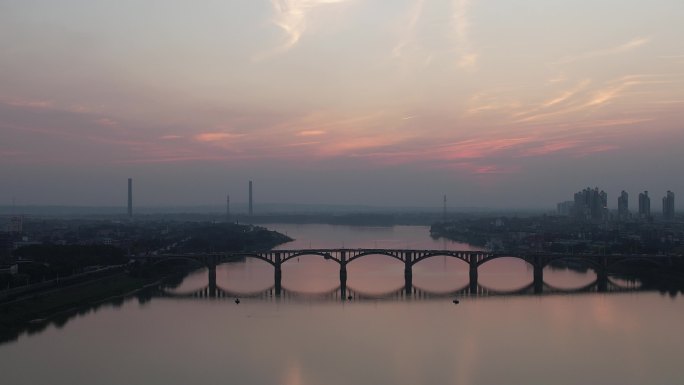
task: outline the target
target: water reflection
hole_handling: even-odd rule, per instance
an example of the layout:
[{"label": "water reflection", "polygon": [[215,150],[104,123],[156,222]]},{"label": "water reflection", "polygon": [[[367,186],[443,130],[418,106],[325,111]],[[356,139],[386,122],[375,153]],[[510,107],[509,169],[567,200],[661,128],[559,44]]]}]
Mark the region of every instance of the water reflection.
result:
[{"label": "water reflection", "polygon": [[[16,340],[24,331],[33,333],[17,343],[0,345],[0,362],[7,363],[7,383],[89,383],[84,378],[99,378],[101,383],[287,383],[369,383],[386,384],[449,383],[595,383],[608,370],[614,383],[676,383],[678,363],[683,344],[678,332],[682,321],[681,301],[671,301],[666,297],[682,292],[681,284],[657,277],[608,276],[602,283],[591,269],[545,268],[540,294],[536,294],[532,269],[523,261],[504,257],[482,265],[477,284],[472,289],[467,264],[454,258],[434,257],[415,264],[411,288],[406,291],[402,263],[384,256],[369,256],[350,263],[344,294],[340,285],[339,264],[319,257],[305,257],[283,264],[280,294],[274,286],[274,267],[255,258],[217,266],[213,281],[205,268],[129,296],[65,313],[46,322],[25,326],[3,335],[4,341]],[[425,228],[329,228],[316,232],[321,226],[279,226],[298,241],[280,248],[290,248],[314,247],[384,247],[465,250],[467,245],[431,240]],[[22,362],[31,362],[43,370],[18,372]],[[526,371],[531,361],[546,371]],[[505,375],[490,369],[494,361]],[[462,299],[458,306],[451,303],[454,298]]]},{"label": "water reflection", "polygon": [[[178,284],[167,284],[161,285],[150,294],[154,297],[184,299],[223,299],[246,298],[295,301],[302,300],[342,301],[353,300],[385,300],[389,299],[414,300],[434,300],[470,296],[487,297],[491,296],[546,295],[591,293],[601,292],[606,293],[619,293],[645,291],[649,289],[642,284],[622,279],[608,279],[604,281],[598,278],[581,286],[566,287],[556,286],[545,281],[538,284],[532,281],[517,287],[503,289],[491,287],[478,283],[474,285],[470,282],[447,290],[437,290],[416,285],[409,286],[399,285],[383,290],[371,285],[365,285],[365,288],[359,288],[352,285],[343,286],[339,285],[329,288],[322,288],[318,290],[300,290],[283,286],[279,290],[274,283],[257,290],[237,289],[229,289],[219,285],[213,286],[209,284],[194,290],[180,290]],[[540,284],[542,290],[537,289]]]}]

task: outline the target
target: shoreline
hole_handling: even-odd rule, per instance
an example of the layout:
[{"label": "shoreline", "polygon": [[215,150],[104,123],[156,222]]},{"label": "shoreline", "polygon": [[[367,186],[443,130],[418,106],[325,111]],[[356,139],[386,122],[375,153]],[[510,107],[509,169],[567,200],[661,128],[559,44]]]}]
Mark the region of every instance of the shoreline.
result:
[{"label": "shoreline", "polygon": [[0,346],[15,341],[26,333],[31,334],[41,331],[52,324],[60,324],[64,321],[86,310],[96,309],[103,305],[121,303],[140,292],[156,286],[178,274],[184,274],[188,272],[170,274],[149,279],[132,277],[127,272],[121,272],[106,277],[33,295],[27,298],[21,298],[0,304]]}]

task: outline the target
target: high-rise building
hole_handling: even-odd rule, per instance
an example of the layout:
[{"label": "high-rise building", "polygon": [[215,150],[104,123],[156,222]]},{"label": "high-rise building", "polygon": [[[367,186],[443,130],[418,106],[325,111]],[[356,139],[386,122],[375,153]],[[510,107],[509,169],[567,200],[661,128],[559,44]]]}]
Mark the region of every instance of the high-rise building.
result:
[{"label": "high-rise building", "polygon": [[253,183],[250,179],[249,184],[249,207],[248,212],[250,216],[253,215]]},{"label": "high-rise building", "polygon": [[620,219],[625,219],[629,218],[628,194],[627,192],[623,190],[618,198],[618,215]]},{"label": "high-rise building", "polygon": [[15,215],[10,218],[10,221],[8,227],[8,232],[11,233],[22,233],[23,231],[23,217],[19,215]]},{"label": "high-rise building", "polygon": [[132,217],[133,213],[133,205],[132,186],[132,178],[128,178],[128,209],[127,211],[129,218]]},{"label": "high-rise building", "polygon": [[639,194],[639,217],[642,218],[650,218],[650,199],[648,195],[648,191],[644,191],[644,192]]},{"label": "high-rise building", "polygon": [[599,191],[598,187],[594,188],[595,189],[587,188],[574,194],[574,213],[576,218],[583,220],[603,220],[607,219],[607,193],[604,191]]},{"label": "high-rise building", "polygon": [[563,216],[571,216],[574,210],[574,201],[565,201],[557,204],[557,214]]},{"label": "high-rise building", "polygon": [[674,198],[674,193],[668,190],[665,197],[664,196],[662,200],[663,204],[662,211],[663,209],[663,218],[666,220],[670,220],[674,219],[675,213]]}]

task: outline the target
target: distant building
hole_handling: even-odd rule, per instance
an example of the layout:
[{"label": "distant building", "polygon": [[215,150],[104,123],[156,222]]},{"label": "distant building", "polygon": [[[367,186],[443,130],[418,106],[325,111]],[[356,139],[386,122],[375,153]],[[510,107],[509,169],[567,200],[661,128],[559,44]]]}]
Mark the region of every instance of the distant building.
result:
[{"label": "distant building", "polygon": [[651,214],[650,213],[650,199],[648,195],[648,191],[644,191],[644,192],[639,194],[639,209],[638,207],[639,213],[639,217],[642,218],[650,218]]},{"label": "distant building", "polygon": [[618,215],[620,219],[625,219],[629,218],[628,192],[627,194],[627,192],[623,190],[618,198]]},{"label": "distant building", "polygon": [[565,201],[557,204],[557,214],[563,216],[571,216],[573,212],[574,208],[574,201]]},{"label": "distant building", "polygon": [[129,218],[131,218],[133,214],[133,205],[132,178],[128,178],[128,208],[127,213]]},{"label": "distant building", "polygon": [[9,232],[0,232],[0,262],[3,261],[10,256],[13,244],[12,238]]},{"label": "distant building", "polygon": [[248,212],[251,217],[253,214],[253,183],[250,179],[249,184],[249,207]]},{"label": "distant building", "polygon": [[675,213],[674,198],[674,193],[668,190],[665,197],[663,197],[662,202],[663,218],[666,220],[670,220],[674,219]]},{"label": "distant building", "polygon": [[21,216],[12,216],[8,225],[8,232],[11,233],[22,233],[23,231],[23,217]]},{"label": "distant building", "polygon": [[229,222],[230,220],[230,198],[229,194],[227,194],[226,199],[226,221]]},{"label": "distant building", "polygon": [[598,221],[607,219],[608,215],[607,208],[607,194],[604,190],[599,191],[598,187],[594,188],[595,189],[587,188],[574,194],[574,207],[573,211],[576,218],[583,220],[591,220]]}]

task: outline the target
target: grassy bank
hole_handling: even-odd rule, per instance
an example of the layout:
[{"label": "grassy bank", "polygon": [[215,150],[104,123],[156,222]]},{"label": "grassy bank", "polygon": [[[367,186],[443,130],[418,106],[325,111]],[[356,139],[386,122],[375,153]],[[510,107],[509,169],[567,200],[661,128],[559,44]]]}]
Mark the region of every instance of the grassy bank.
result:
[{"label": "grassy bank", "polygon": [[75,285],[57,289],[33,295],[27,298],[22,298],[0,304],[0,340],[11,339],[11,335],[16,334],[31,322],[41,323],[59,315],[63,315],[96,305],[111,298],[120,297],[139,289],[157,280],[132,277],[126,273],[122,272],[113,275]]}]

